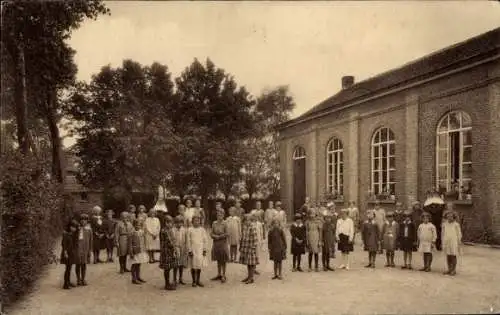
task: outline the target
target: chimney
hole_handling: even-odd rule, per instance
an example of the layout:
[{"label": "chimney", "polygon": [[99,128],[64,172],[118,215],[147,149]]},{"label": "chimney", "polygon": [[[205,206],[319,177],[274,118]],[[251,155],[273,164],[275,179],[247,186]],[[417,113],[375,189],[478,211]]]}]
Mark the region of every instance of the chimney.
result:
[{"label": "chimney", "polygon": [[343,76],[342,79],[341,84],[342,82],[342,89],[346,89],[350,87],[354,84],[354,76]]}]

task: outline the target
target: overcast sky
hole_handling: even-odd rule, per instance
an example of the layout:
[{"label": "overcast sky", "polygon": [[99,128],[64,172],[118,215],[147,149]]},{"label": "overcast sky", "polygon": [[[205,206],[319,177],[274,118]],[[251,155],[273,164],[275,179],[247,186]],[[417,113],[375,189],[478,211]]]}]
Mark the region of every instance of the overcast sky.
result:
[{"label": "overcast sky", "polygon": [[119,66],[123,59],[129,58],[144,64],[150,64],[155,61],[166,64],[175,77],[196,58],[204,60],[208,57],[219,67],[234,75],[239,85],[244,85],[256,97],[263,89],[288,84],[297,104],[293,117],[299,115],[339,90],[342,75],[353,75],[359,81],[403,64],[432,52],[500,26],[500,6],[496,1],[428,2],[256,2],[114,2],[106,2],[111,11],[111,16],[103,16],[95,21],[87,21],[71,36],[70,45],[77,51],[78,79],[87,80],[105,65]]}]

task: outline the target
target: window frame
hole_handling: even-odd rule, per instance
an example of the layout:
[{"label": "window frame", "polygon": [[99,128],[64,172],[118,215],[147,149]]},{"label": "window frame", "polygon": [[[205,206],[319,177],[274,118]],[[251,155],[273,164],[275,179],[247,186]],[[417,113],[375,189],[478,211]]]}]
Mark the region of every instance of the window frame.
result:
[{"label": "window frame", "polygon": [[306,158],[306,153],[305,149],[302,146],[298,146],[294,149],[292,157],[293,160],[304,159]]},{"label": "window frame", "polygon": [[[397,182],[396,175],[397,166],[396,163],[396,140],[394,132],[388,127],[379,127],[373,134],[370,145],[371,151],[370,160],[371,164],[370,172],[371,176],[370,181],[371,192],[376,196],[382,195],[386,188],[388,191],[388,195],[395,195]],[[386,139],[382,140],[383,131],[385,131]],[[383,169],[383,160],[385,159],[386,170]],[[386,157],[383,157],[383,148],[385,148]],[[391,181],[391,172],[394,172],[393,177],[393,181]],[[393,166],[391,168],[391,159],[393,159]],[[375,174],[377,174],[377,180],[375,180]],[[393,146],[393,150],[391,153],[391,146]],[[384,172],[385,174],[385,183],[384,180]],[[390,189],[392,185],[394,189]]]},{"label": "window frame", "polygon": [[[338,137],[332,137],[328,142],[326,148],[326,189],[329,194],[333,193],[335,191],[336,196],[344,196],[344,150],[343,143]],[[329,172],[331,168],[332,172]],[[330,155],[331,157],[331,163],[330,160]]]},{"label": "window frame", "polygon": [[[472,137],[472,120],[470,115],[466,112],[462,110],[453,110],[455,111],[450,111],[443,115],[439,120],[435,130],[435,149],[436,159],[435,180],[436,190],[441,192],[442,183],[445,182],[445,194],[453,195],[455,192],[453,191],[452,174],[452,154],[451,133],[458,133],[458,142],[459,146],[458,161],[458,191],[457,200],[463,200],[463,194],[462,187],[464,187],[464,183],[469,183],[470,188],[472,184],[473,171],[471,170],[470,178],[464,178],[464,165],[470,165],[471,169],[473,164],[472,157],[472,150],[473,146]],[[458,128],[451,128],[450,119],[453,115],[458,115],[459,119],[458,120],[459,123]],[[464,162],[464,153],[466,148],[471,150],[469,161]],[[470,144],[464,144],[464,139],[467,132],[470,132]],[[442,162],[440,159],[441,150],[446,152],[446,162]],[[440,177],[440,172],[442,167],[444,166],[446,174],[444,179]],[[446,137],[446,145],[441,146],[441,140],[440,139],[444,134]],[[441,127],[446,120],[447,125],[445,129]],[[468,120],[468,126],[464,126],[464,120]]]}]

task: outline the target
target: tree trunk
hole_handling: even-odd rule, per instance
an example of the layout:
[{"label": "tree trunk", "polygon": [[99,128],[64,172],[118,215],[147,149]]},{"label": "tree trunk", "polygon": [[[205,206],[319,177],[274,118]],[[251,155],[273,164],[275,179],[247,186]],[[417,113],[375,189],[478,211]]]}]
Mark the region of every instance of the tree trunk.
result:
[{"label": "tree trunk", "polygon": [[15,64],[14,85],[15,112],[17,128],[17,138],[19,145],[19,150],[25,155],[29,153],[30,148],[29,137],[29,133],[27,121],[27,102],[26,79],[26,70],[25,63],[24,44],[22,38],[18,43],[17,43],[12,51],[12,56]]},{"label": "tree trunk", "polygon": [[56,101],[55,96],[55,91],[50,91],[48,97],[47,102],[46,115],[47,123],[50,131],[50,135],[52,148],[52,173],[54,177],[59,183],[63,184],[64,182],[63,166],[62,149],[62,141],[61,141],[59,129],[57,125],[57,119],[55,113],[55,105],[54,107]]}]

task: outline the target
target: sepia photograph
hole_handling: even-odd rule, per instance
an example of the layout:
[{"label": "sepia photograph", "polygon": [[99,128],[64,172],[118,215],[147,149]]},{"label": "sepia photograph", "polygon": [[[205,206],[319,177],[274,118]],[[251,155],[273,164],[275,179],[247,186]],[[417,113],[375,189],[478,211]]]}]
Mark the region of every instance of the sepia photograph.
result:
[{"label": "sepia photograph", "polygon": [[500,314],[500,1],[144,1],[60,0],[1,0],[0,217],[0,315],[281,314]]}]

